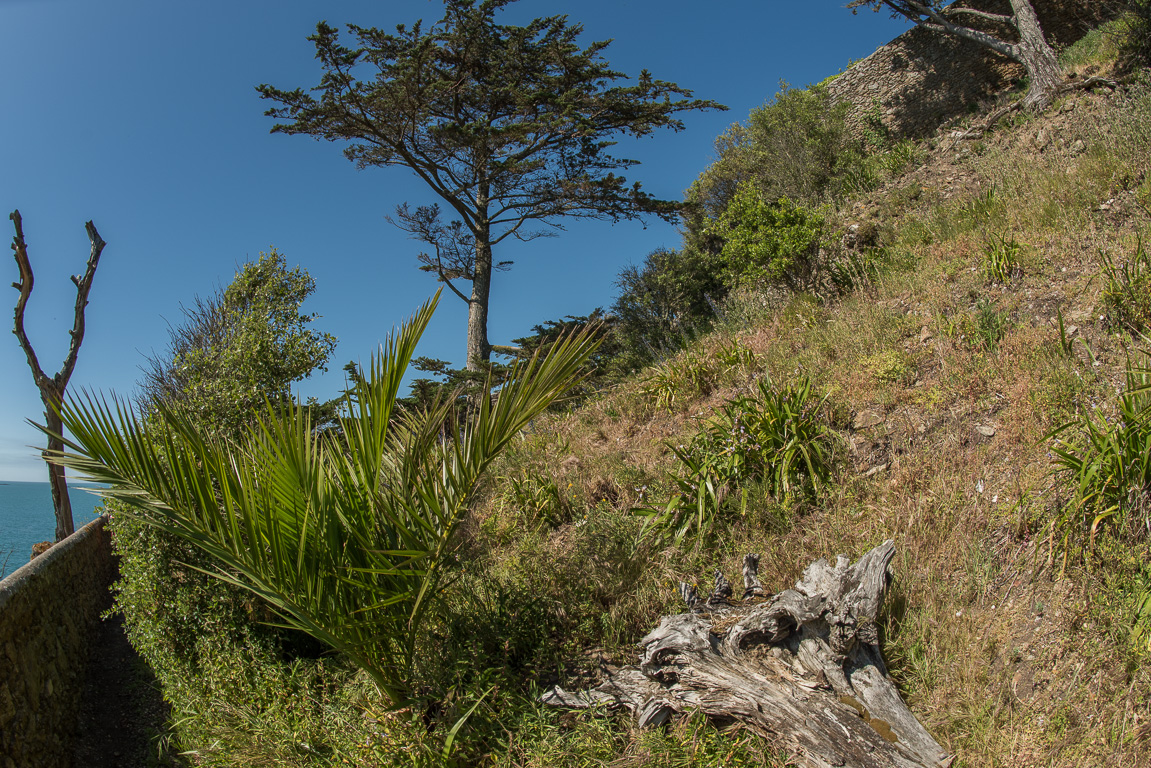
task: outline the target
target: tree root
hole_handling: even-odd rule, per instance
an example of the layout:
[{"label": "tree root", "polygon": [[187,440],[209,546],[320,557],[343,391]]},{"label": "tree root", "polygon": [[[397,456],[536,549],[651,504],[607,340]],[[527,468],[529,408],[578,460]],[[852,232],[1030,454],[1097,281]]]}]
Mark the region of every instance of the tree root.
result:
[{"label": "tree root", "polygon": [[[1019,100],[994,110],[982,124],[963,131],[953,131],[951,135],[953,141],[943,151],[948,151],[961,141],[979,139],[998,124],[1005,116],[1023,108],[1023,101]],[[1106,87],[1113,91],[1118,88],[1118,81],[1093,76],[1081,81],[1065,83],[1060,89],[1056,96],[1060,96],[1075,91],[1092,90],[1098,87]]]}]

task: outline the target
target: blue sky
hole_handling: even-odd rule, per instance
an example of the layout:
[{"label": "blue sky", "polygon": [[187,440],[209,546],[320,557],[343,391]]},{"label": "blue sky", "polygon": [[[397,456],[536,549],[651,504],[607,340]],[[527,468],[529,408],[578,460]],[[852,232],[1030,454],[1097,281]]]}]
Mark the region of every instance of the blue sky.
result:
[{"label": "blue sky", "polygon": [[[272,122],[253,87],[263,82],[284,88],[313,86],[320,75],[308,37],[319,20],[385,28],[443,15],[437,0],[200,0],[184,3],[126,0],[0,0],[0,239],[10,243],[13,231],[6,214],[19,208],[37,283],[26,314],[27,329],[46,372],[54,375],[66,355],[75,292],[67,276],[82,272],[89,251],[83,223],[92,218],[107,244],[90,296],[86,337],[69,388],[133,394],[145,356],[165,349],[168,323],[180,323],[180,305],[229,283],[238,266],[273,245],[316,278],[317,291],[305,308],[322,316],[315,325],[340,339],[328,375],[315,376],[297,388],[302,396],[331,397],[343,384],[342,363],[368,357],[391,329],[437,289],[434,280],[414,267],[419,247],[383,219],[399,202],[435,202],[406,168],[356,170],[332,143],[269,133]],[[677,199],[711,160],[714,137],[773,95],[782,79],[799,86],[818,81],[863,57],[907,27],[878,13],[850,14],[839,0],[580,0],[521,0],[501,16],[506,24],[562,13],[585,26],[585,40],[614,39],[605,56],[615,68],[634,76],[642,69],[729,106],[731,111],[688,114],[687,129],[626,144],[621,153],[643,161],[627,175],[658,196]],[[656,248],[678,246],[678,230],[657,220],[641,223],[578,222],[556,237],[507,246],[496,257],[516,261],[513,271],[495,277],[489,332],[493,343],[505,343],[542,321],[611,305],[618,271]],[[39,436],[24,419],[41,419],[42,405],[15,336],[3,331],[0,344],[0,481],[47,479],[38,452]],[[466,310],[462,302],[446,295],[419,353],[463,363]],[[10,332],[17,267],[6,246],[0,256],[0,316]]]}]

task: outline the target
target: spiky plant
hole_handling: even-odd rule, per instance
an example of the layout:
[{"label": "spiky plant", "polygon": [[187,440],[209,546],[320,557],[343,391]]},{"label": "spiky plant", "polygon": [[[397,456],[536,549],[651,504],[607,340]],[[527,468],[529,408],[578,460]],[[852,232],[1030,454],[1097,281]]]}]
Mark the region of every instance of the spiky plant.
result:
[{"label": "spiky plant", "polygon": [[413,661],[422,626],[448,583],[455,533],[476,483],[500,451],[532,419],[580,378],[579,369],[596,347],[596,340],[586,332],[560,341],[546,354],[518,364],[497,394],[473,399],[471,416],[459,427],[446,401],[418,410],[397,409],[396,397],[414,349],[436,306],[433,298],[390,338],[365,375],[348,392],[338,430],[322,433],[314,430],[306,408],[267,406],[256,423],[235,443],[206,435],[189,416],[161,404],[154,416],[143,420],[122,399],[71,398],[62,409],[63,424],[74,437],[54,459],[93,481],[108,485],[103,495],[123,502],[129,513],[202,549],[216,562],[209,574],[257,594],[275,609],[283,625],[301,630],[351,658],[369,674],[392,705],[410,702]]}]

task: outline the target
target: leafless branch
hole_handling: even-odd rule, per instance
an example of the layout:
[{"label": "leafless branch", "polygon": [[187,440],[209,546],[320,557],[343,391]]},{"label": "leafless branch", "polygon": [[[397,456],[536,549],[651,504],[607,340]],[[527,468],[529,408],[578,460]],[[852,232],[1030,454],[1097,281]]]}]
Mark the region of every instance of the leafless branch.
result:
[{"label": "leafless branch", "polygon": [[1010,24],[1013,22],[1013,17],[1009,15],[991,13],[970,8],[959,7],[953,6],[949,7],[948,13],[953,14],[964,14],[974,16],[996,22]]},{"label": "leafless branch", "polygon": [[[71,339],[68,354],[60,370],[51,380],[59,391],[63,392],[74,369],[85,331],[85,309],[88,303],[88,297],[102,251],[106,244],[102,239],[92,221],[85,224],[91,247],[86,269],[82,277],[73,275],[71,279],[77,289],[73,328],[70,332]],[[24,322],[25,308],[34,287],[34,277],[27,251],[20,212],[16,210],[10,216],[15,228],[12,246],[20,274],[20,281],[12,285],[21,292],[15,309],[14,332],[25,354],[38,386],[43,390],[43,381],[49,379],[41,367],[31,343],[26,334]]]},{"label": "leafless branch", "polygon": [[38,388],[43,389],[43,384],[48,378],[41,368],[35,352],[25,332],[24,321],[25,308],[34,286],[34,276],[27,253],[27,249],[22,228],[22,219],[19,211],[15,210],[10,216],[16,231],[12,245],[20,276],[20,281],[12,284],[20,293],[15,309],[14,333],[17,337],[20,345],[26,356]]}]

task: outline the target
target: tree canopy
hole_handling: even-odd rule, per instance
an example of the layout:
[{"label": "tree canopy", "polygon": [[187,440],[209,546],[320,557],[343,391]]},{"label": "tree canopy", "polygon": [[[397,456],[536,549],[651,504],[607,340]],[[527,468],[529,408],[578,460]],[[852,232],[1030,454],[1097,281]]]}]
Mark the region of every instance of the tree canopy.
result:
[{"label": "tree canopy", "polygon": [[289,270],[284,256],[273,248],[256,262],[245,264],[228,287],[206,298],[197,297],[191,307],[184,308],[185,323],[170,329],[167,356],[152,358],[141,385],[149,406],[178,406],[193,415],[198,423],[224,434],[233,435],[269,400],[277,402],[287,399],[291,383],[306,378],[317,368],[322,369],[337,342],[334,336],[309,327],[315,316],[301,313],[302,303],[315,291],[315,280],[299,266]]},{"label": "tree canopy", "polygon": [[[467,361],[475,369],[490,358],[487,323],[491,276],[502,265],[493,261],[492,247],[509,238],[527,240],[551,234],[565,216],[617,220],[653,215],[673,221],[681,203],[655,198],[617,173],[638,163],[612,152],[618,138],[647,136],[661,127],[677,131],[685,126],[675,115],[690,110],[724,108],[713,101],[692,99],[690,91],[642,72],[631,82],[602,58],[610,40],[579,45],[582,26],[561,15],[535,19],[523,27],[496,23],[496,13],[516,0],[445,0],[445,16],[433,24],[398,25],[394,33],[349,24],[355,47],[342,44],[338,30],[322,21],[311,38],[324,75],[311,92],[258,86],[261,96],[279,104],[266,112],[279,120],[272,132],[307,135],[345,144],[344,155],[361,167],[400,165],[411,169],[440,199],[431,205],[399,206],[392,221],[431,248],[418,259],[469,306]],[[442,221],[440,203],[446,205],[452,221]]]}]

